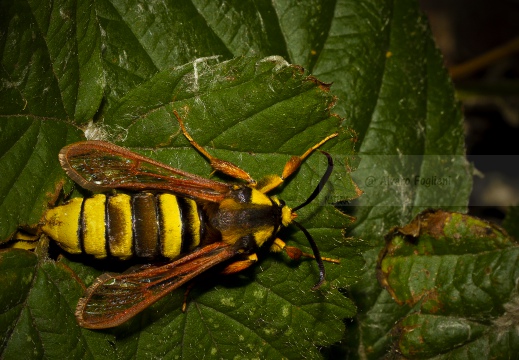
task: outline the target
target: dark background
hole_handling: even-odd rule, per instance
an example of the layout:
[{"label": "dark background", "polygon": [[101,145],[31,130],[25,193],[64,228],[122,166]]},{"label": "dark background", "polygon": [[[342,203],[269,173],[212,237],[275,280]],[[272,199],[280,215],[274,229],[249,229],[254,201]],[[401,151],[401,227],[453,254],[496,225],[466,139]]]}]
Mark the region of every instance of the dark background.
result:
[{"label": "dark background", "polygon": [[[446,67],[450,70],[458,98],[462,103],[465,120],[466,148],[468,158],[475,166],[477,172],[474,178],[474,187],[470,202],[470,213],[474,215],[498,222],[502,221],[510,205],[519,205],[519,1],[505,0],[420,0],[420,6],[429,19],[435,41],[443,54]],[[485,59],[471,70],[470,61]]]}]

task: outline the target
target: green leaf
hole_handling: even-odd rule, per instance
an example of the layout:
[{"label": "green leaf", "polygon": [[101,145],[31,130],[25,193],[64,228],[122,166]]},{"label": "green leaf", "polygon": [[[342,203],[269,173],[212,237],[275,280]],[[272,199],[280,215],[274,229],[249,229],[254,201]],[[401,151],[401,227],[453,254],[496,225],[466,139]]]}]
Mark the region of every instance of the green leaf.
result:
[{"label": "green leaf", "polygon": [[[425,17],[420,14],[415,1],[342,1],[337,3],[327,40],[311,72],[321,80],[334,83],[332,90],[340,98],[335,109],[350,122],[357,134],[356,149],[359,157],[348,160],[354,170],[352,177],[364,194],[357,200],[344,206],[342,210],[357,218],[354,226],[348,229],[348,236],[359,237],[371,244],[372,249],[363,253],[366,263],[364,275],[350,290],[359,308],[358,320],[345,337],[345,350],[362,358],[378,359],[390,350],[391,345],[386,336],[402,313],[402,309],[386,295],[375,280],[375,265],[385,234],[394,226],[405,224],[421,211],[428,208],[443,208],[465,212],[472,183],[472,169],[465,159],[462,115],[454,96],[453,88],[440,55],[432,39]],[[434,179],[447,179],[444,185],[435,184]]]},{"label": "green leaf", "polygon": [[18,116],[13,115],[2,117],[0,125],[0,171],[2,175],[2,182],[0,182],[0,242],[9,238],[19,226],[37,224],[48,204],[55,201],[65,180],[65,176],[57,161],[58,152],[66,144],[80,139],[79,131],[65,122],[55,119],[51,120],[34,116]]},{"label": "green leaf", "polygon": [[[277,345],[285,339],[283,357],[318,357],[314,344],[325,345],[340,339],[339,318],[352,313],[351,303],[341,299],[333,288],[353,283],[364,261],[358,254],[363,249],[366,265],[361,282],[349,291],[362,312],[342,342],[351,355],[376,359],[390,347],[388,332],[407,309],[396,304],[376,283],[375,264],[385,234],[392,226],[404,224],[426,207],[446,207],[463,212],[469,198],[471,170],[464,158],[462,118],[440,56],[433,43],[426,22],[414,0],[391,2],[376,0],[325,2],[316,0],[267,2],[221,1],[130,2],[117,0],[40,2],[7,0],[0,4],[0,151],[0,239],[6,240],[20,225],[37,225],[48,203],[53,203],[62,184],[70,187],[56,160],[60,147],[85,136],[113,141],[185,170],[205,176],[212,172],[204,159],[181,136],[171,110],[179,111],[193,137],[218,157],[233,161],[259,179],[266,174],[279,173],[290,155],[300,154],[323,137],[339,128],[342,136],[324,147],[333,154],[336,165],[332,181],[312,206],[302,209],[299,215],[326,255],[343,258],[341,266],[327,265],[330,289],[324,290],[326,312],[316,314],[291,299],[254,302],[253,311],[262,311],[254,325],[261,329],[265,318],[277,337],[259,332],[236,344],[242,334],[232,322],[213,322],[218,318],[231,319],[228,313],[203,312],[208,324],[202,328],[188,327],[195,314],[176,314],[183,295],[175,293],[126,328],[115,330],[114,350],[122,358],[202,354],[217,357],[256,357],[259,346],[262,354],[276,356],[278,347],[264,345],[269,341]],[[280,255],[270,255],[244,276],[243,284],[215,283],[216,288],[194,290],[192,305],[216,292],[215,303],[225,298],[255,300],[254,296],[232,293],[270,279],[291,288],[291,274],[301,282],[298,296],[322,303],[305,290],[316,280],[316,266],[312,260],[294,264]],[[292,206],[303,202],[323,174],[326,162],[319,154],[312,155],[277,194]],[[397,179],[425,179],[425,183],[370,187],[366,181],[371,176],[380,180],[387,174]],[[295,322],[281,337],[283,313],[274,319],[288,301],[297,321],[311,321],[304,325]],[[101,272],[76,261],[67,264],[88,284]],[[291,229],[281,236],[309,250],[305,237]],[[452,179],[446,186],[430,185],[435,175]],[[82,331],[78,337],[100,333],[113,343],[112,332]],[[323,337],[310,316],[317,316],[320,324],[329,324]],[[182,350],[177,346],[184,333],[193,334]],[[307,68],[304,74],[273,56]],[[330,205],[341,200],[346,219]],[[217,337],[209,338],[214,326],[224,330]],[[308,72],[333,87],[307,78]],[[357,188],[348,173],[356,169]],[[346,241],[340,231],[350,225]],[[332,105],[342,119],[328,112]],[[345,203],[362,193],[359,202]],[[270,284],[266,293],[278,295]],[[356,148],[361,158],[351,158]]]},{"label": "green leaf", "polygon": [[[236,151],[266,152],[269,148],[281,153],[292,151],[303,151],[316,142],[316,138],[333,133],[341,121],[337,118],[323,121],[330,117],[325,111],[335,102],[328,92],[328,86],[310,77],[303,76],[299,69],[287,66],[283,59],[275,57],[260,60],[256,58],[238,58],[212,66],[204,62],[197,62],[161,72],[130,92],[106,114],[103,125],[113,129],[124,129],[121,144],[132,147],[143,146],[151,141],[162,147],[188,144],[183,136],[178,136],[178,123],[172,112],[175,108],[190,127],[198,130],[192,134],[202,146],[210,142],[213,147]],[[279,132],[281,124],[291,124]],[[238,139],[245,139],[240,149]],[[304,143],[295,149],[294,143]],[[265,138],[265,131],[272,135]],[[313,118],[308,117],[309,112],[314,114]],[[190,119],[197,122],[189,124]]]},{"label": "green leaf", "polygon": [[[225,279],[216,276],[205,286],[201,285],[191,292],[186,314],[180,311],[185,289],[179,289],[113,332],[95,332],[81,329],[75,324],[74,309],[82,290],[80,278],[89,286],[100,272],[78,262],[43,262],[38,264],[29,299],[9,325],[12,329],[2,350],[7,354],[15,351],[23,334],[38,334],[38,347],[45,355],[72,354],[76,357],[97,357],[102,354],[143,357],[162,357],[168,354],[194,356],[202,351],[223,358],[239,353],[246,357],[259,355],[296,358],[306,354],[319,355],[318,346],[326,346],[340,340],[345,329],[342,319],[355,313],[354,304],[336,289],[353,283],[362,265],[358,250],[346,243],[342,231],[350,220],[335,209],[333,204],[336,200],[355,198],[356,189],[345,167],[338,166],[319,199],[299,212],[299,218],[317,240],[324,256],[343,259],[341,264],[327,264],[327,285],[315,292],[310,290],[319,277],[315,261],[292,261],[282,254],[272,255],[265,251],[259,264],[243,274]],[[341,118],[330,113],[335,101],[327,85],[308,75],[299,67],[291,66],[279,57],[264,58],[241,57],[225,62],[210,59],[164,70],[134,88],[104,112],[102,120],[88,125],[85,135],[109,139],[171,165],[207,177],[212,171],[206,160],[185,139],[173,114],[174,109],[181,114],[192,136],[216,156],[231,161],[248,170],[256,178],[275,172],[280,173],[290,156],[302,153],[328,135],[339,130],[342,135],[323,146],[342,166],[344,153],[351,153],[351,133],[341,126]],[[5,233],[10,235],[17,224],[37,224],[50,197],[42,195],[40,187],[33,191],[40,197],[33,200],[23,197],[36,181],[53,184],[55,198],[63,181],[63,174],[58,165],[57,150],[77,136],[73,121],[56,119],[44,123],[27,115],[26,126],[34,132],[33,139],[46,135],[45,146],[24,139],[28,131],[19,128],[19,123],[5,121],[12,133],[3,133],[12,144],[6,147],[3,165],[6,170],[14,163],[7,156],[23,156],[17,161],[22,169],[31,168],[31,180],[21,181],[14,168],[12,179],[19,198],[10,198],[11,185],[4,188],[7,201],[2,206],[8,214],[10,204],[31,200],[32,218],[22,213],[13,215]],[[312,192],[326,169],[326,159],[317,153],[305,161],[297,173],[276,193],[291,205],[302,203]],[[279,236],[311,253],[307,238],[289,227]],[[31,145],[48,155],[40,166],[57,170],[53,176],[32,163]],[[75,346],[64,349],[53,347],[52,343],[68,342],[76,338]],[[115,337],[124,337],[109,351],[103,347],[114,341]],[[94,266],[111,269],[109,265],[101,263]],[[53,150],[44,152],[46,146]]]},{"label": "green leaf", "polygon": [[388,242],[379,262],[379,280],[386,288],[397,303],[404,303],[413,308],[410,314],[404,317],[393,329],[395,346],[406,358],[428,358],[439,355],[457,358],[465,354],[479,354],[484,358],[505,357],[518,353],[517,341],[519,337],[514,325],[517,314],[517,282],[519,278],[519,247],[503,230],[484,221],[461,214],[438,211],[422,213],[409,224],[402,228],[396,228],[388,236]]},{"label": "green leaf", "polygon": [[28,295],[36,270],[37,259],[35,255],[29,252],[19,250],[10,252],[4,250],[0,252],[1,259],[0,263],[2,276],[0,279],[3,291],[0,295],[1,319],[1,329],[2,339],[6,339],[8,335],[12,332],[12,325],[19,316],[23,309],[23,305]]},{"label": "green leaf", "polygon": [[19,113],[62,118],[73,118],[79,122],[88,121],[96,112],[103,94],[104,80],[101,63],[100,31],[94,9],[87,1],[80,4],[68,1],[60,1],[53,6],[35,1],[21,2],[3,2],[1,6],[2,14],[2,77],[5,81],[2,90],[2,96],[13,100],[9,104],[2,101],[3,107],[0,113],[5,114]]},{"label": "green leaf", "polygon": [[71,271],[61,264],[57,264],[52,261],[37,262],[36,256],[26,251],[16,249],[8,251],[4,250],[0,252],[0,271],[3,291],[0,300],[0,307],[2,307],[2,340],[1,348],[3,358],[39,358],[43,356],[56,357],[67,356],[71,358],[113,358],[114,353],[105,334],[93,332],[78,328],[74,316],[77,299],[83,293],[80,285],[71,275]]}]

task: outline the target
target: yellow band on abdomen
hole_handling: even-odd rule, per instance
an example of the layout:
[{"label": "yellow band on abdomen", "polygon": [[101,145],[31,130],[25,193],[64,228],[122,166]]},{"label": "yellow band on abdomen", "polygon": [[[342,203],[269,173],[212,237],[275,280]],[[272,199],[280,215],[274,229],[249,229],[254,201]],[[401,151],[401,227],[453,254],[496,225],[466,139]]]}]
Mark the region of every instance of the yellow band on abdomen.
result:
[{"label": "yellow band on abdomen", "polygon": [[87,254],[93,255],[97,258],[103,258],[107,256],[106,247],[106,232],[105,215],[106,213],[105,208],[106,196],[102,194],[98,194],[91,198],[84,199],[83,212],[83,243],[84,249]]},{"label": "yellow band on abdomen", "polygon": [[178,202],[176,196],[169,194],[161,194],[159,197],[159,211],[161,215],[161,247],[162,255],[168,258],[174,258],[180,255],[182,242],[182,227],[181,216]]}]

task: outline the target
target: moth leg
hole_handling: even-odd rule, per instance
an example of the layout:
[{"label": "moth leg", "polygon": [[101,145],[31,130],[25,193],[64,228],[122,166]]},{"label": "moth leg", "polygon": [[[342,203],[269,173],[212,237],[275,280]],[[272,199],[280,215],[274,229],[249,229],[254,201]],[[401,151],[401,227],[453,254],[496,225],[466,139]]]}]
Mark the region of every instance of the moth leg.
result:
[{"label": "moth leg", "polygon": [[221,273],[226,275],[231,274],[233,274],[242,271],[251,266],[258,261],[258,257],[257,257],[256,253],[255,253],[248,255],[247,259],[243,260],[239,260],[232,263],[227,266],[223,269]]},{"label": "moth leg", "polygon": [[335,133],[328,136],[322,140],[318,143],[311,147],[303,154],[299,156],[292,156],[289,160],[285,165],[281,176],[277,175],[268,175],[261,179],[255,188],[263,193],[267,193],[281,184],[299,168],[302,163],[313,151],[317,149],[329,140],[339,135]]},{"label": "moth leg", "polygon": [[179,123],[182,131],[184,135],[190,143],[196,149],[209,160],[211,166],[215,171],[219,171],[234,178],[244,180],[251,184],[256,184],[255,180],[245,171],[234,164],[230,162],[223,160],[214,157],[210,154],[199,144],[191,137],[184,125],[183,121],[176,111],[173,112]]},{"label": "moth leg", "polygon": [[181,307],[182,312],[185,312],[187,308],[188,296],[191,290],[194,286],[195,282],[194,281],[189,283],[184,294],[183,304],[182,305],[182,309]]},{"label": "moth leg", "polygon": [[[302,257],[306,257],[314,259],[316,257],[312,254],[306,253],[296,247],[291,246],[287,246],[285,242],[278,238],[276,238],[270,248],[270,252],[278,252],[285,251],[290,258],[294,260],[298,260]],[[326,257],[321,257],[323,261],[325,261],[340,264],[340,260]]]}]

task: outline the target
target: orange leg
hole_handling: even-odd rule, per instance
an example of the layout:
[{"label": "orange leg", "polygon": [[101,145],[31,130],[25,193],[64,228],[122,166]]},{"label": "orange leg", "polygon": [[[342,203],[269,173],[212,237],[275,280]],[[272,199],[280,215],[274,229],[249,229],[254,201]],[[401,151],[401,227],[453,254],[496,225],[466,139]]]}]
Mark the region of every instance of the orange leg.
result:
[{"label": "orange leg", "polygon": [[[312,254],[306,253],[298,248],[291,246],[287,246],[285,242],[278,238],[277,237],[269,250],[273,252],[278,252],[285,251],[290,258],[294,260],[299,260],[302,256],[314,259],[316,257]],[[340,260],[326,257],[320,257],[324,261],[340,264]]]},{"label": "orange leg", "polygon": [[173,111],[180,125],[182,131],[184,135],[188,140],[191,144],[194,147],[209,160],[212,168],[217,171],[220,171],[225,174],[233,177],[237,179],[241,179],[247,181],[248,183],[255,184],[255,180],[245,171],[230,162],[216,158],[210,154],[200,145],[191,137],[184,125],[183,121],[176,111]]},{"label": "orange leg", "polygon": [[[250,184],[255,186],[256,182],[245,170],[230,162],[216,158],[210,154],[199,144],[191,137],[184,125],[183,121],[177,112],[173,110],[173,112],[179,123],[181,129],[184,135],[193,147],[194,147],[209,160],[211,166],[215,171],[219,171],[234,178],[244,180]],[[310,148],[303,154],[300,156],[294,156],[286,163],[281,176],[277,175],[269,175],[260,180],[255,188],[263,193],[266,193],[277,187],[297,170],[305,159],[314,151],[324,144],[324,143],[339,135],[335,133],[328,136]]]},{"label": "orange leg", "polygon": [[245,260],[239,260],[232,263],[227,266],[223,269],[222,274],[228,275],[229,274],[233,274],[239,272],[240,272],[251,266],[258,261],[258,257],[255,253],[250,255],[249,255],[247,259]]},{"label": "orange leg", "polygon": [[303,155],[299,156],[295,156],[291,157],[287,163],[286,163],[281,176],[275,175],[269,175],[260,180],[255,188],[263,193],[267,193],[273,189],[277,187],[286,179],[290,176],[300,167],[302,163],[311,153],[317,149],[326,142],[334,137],[338,136],[338,133],[335,133],[328,136],[307,150]]}]

